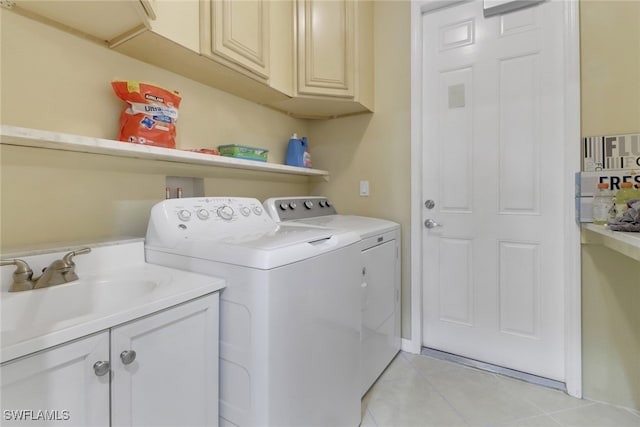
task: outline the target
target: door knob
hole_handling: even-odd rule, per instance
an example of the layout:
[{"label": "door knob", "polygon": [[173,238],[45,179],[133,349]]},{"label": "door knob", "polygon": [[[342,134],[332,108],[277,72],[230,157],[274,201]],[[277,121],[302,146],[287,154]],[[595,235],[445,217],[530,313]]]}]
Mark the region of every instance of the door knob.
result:
[{"label": "door knob", "polygon": [[102,376],[106,375],[109,371],[110,369],[110,365],[109,361],[97,361],[93,366],[94,372],[96,376]]},{"label": "door knob", "polygon": [[130,364],[135,360],[136,356],[136,352],[133,350],[128,350],[130,351],[124,350],[126,351],[121,352],[120,357],[121,360],[124,365],[126,365]]},{"label": "door knob", "polygon": [[426,209],[433,209],[435,206],[435,202],[433,200],[429,199],[427,200],[426,200],[424,204]]},{"label": "door knob", "polygon": [[424,224],[427,229],[431,229],[437,227],[442,227],[443,225],[431,219],[426,219],[424,223]]}]

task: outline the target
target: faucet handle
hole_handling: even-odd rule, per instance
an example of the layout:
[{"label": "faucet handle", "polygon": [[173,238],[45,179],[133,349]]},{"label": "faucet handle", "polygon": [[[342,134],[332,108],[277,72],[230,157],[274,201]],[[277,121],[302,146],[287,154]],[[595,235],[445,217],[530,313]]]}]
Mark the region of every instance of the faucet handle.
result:
[{"label": "faucet handle", "polygon": [[21,291],[33,289],[33,284],[32,280],[33,272],[29,266],[26,262],[20,259],[11,259],[9,260],[0,260],[0,266],[15,265],[16,269],[13,274],[13,282],[9,290],[9,292]]},{"label": "faucet handle", "polygon": [[78,280],[78,276],[75,272],[75,264],[72,259],[76,255],[86,254],[91,252],[91,250],[88,246],[84,248],[78,249],[68,253],[62,258],[62,261],[68,269],[68,271],[64,272],[63,275],[65,282],[69,282],[73,281]]},{"label": "faucet handle", "polygon": [[70,252],[63,256],[62,260],[66,265],[71,267],[76,265],[75,264],[72,259],[74,256],[79,255],[86,254],[91,252],[91,248],[87,247],[79,249]]}]

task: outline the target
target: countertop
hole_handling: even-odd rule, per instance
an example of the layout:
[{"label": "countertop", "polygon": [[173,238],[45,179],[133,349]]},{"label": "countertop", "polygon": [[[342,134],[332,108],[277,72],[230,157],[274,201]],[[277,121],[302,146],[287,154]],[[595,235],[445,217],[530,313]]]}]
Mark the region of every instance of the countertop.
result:
[{"label": "countertop", "polygon": [[635,260],[640,262],[640,233],[612,231],[605,226],[588,223],[582,225],[582,233],[581,242],[584,244],[600,244]]},{"label": "countertop", "polygon": [[[74,257],[80,279],[75,282],[39,289],[10,293],[6,290],[11,282],[12,267],[2,268],[2,295],[0,299],[2,323],[0,358],[2,363],[122,324],[130,321],[223,289],[226,283],[222,279],[146,263],[144,259],[144,242],[140,239],[93,246],[91,253]],[[59,258],[63,253],[45,253],[36,250],[33,255],[23,254],[21,258],[29,263],[34,271],[39,271],[40,266]],[[129,286],[139,284],[133,282],[144,282],[139,291],[132,292],[128,289],[123,293],[127,298],[120,297],[116,289],[111,290],[108,286]],[[91,294],[95,288],[96,295]]]}]

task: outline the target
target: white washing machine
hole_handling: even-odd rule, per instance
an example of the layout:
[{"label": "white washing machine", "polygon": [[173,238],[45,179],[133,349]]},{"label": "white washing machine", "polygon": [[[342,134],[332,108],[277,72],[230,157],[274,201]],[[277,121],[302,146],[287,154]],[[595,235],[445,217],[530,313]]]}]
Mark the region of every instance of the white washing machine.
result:
[{"label": "white washing machine", "polygon": [[368,217],[338,214],[330,201],[324,197],[283,197],[267,199],[263,205],[272,218],[281,223],[316,226],[353,231],[362,237],[361,247],[365,268],[365,286],[362,299],[362,318],[361,347],[362,359],[361,392],[363,396],[399,351],[401,346],[400,315],[400,244],[401,238],[399,224],[386,220]]},{"label": "white washing machine", "polygon": [[147,232],[145,250],[148,262],[225,278],[226,286],[220,297],[220,425],[259,426],[356,426],[360,424],[360,311],[360,295],[363,278],[359,235],[351,232],[276,224],[264,211],[258,200],[249,198],[203,198],[168,199],[153,207]]}]

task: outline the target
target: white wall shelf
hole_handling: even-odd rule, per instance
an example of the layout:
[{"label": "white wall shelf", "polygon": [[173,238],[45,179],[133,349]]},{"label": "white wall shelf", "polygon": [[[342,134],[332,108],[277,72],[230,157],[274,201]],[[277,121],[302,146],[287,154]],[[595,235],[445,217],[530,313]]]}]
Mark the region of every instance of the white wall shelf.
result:
[{"label": "white wall shelf", "polygon": [[582,225],[582,244],[598,244],[602,245],[638,261],[640,261],[640,233],[630,232],[622,232],[612,231],[603,226],[589,223]]},{"label": "white wall shelf", "polygon": [[322,177],[330,175],[327,171],[315,169],[296,167],[272,163],[240,159],[199,153],[181,150],[135,144],[105,139],[5,125],[0,125],[0,144],[96,154],[153,160],[157,160],[187,164],[249,170],[287,174]]}]

